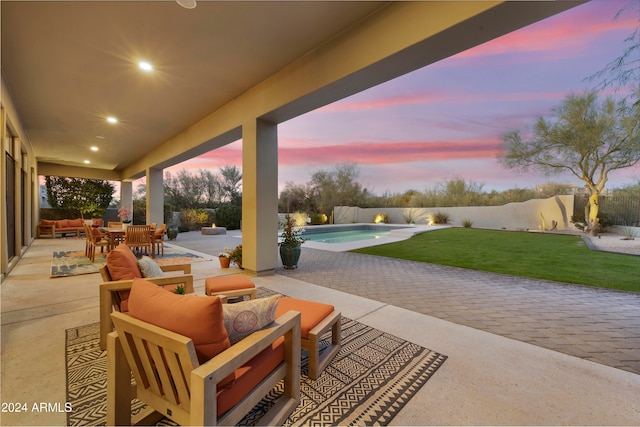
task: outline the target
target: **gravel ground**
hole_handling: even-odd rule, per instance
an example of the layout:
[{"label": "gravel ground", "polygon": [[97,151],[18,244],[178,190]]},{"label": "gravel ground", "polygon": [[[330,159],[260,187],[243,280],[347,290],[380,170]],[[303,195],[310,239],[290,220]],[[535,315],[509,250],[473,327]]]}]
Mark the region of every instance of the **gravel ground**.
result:
[{"label": "gravel ground", "polygon": [[625,235],[607,233],[596,237],[592,236],[584,236],[585,239],[588,239],[591,244],[592,249],[603,251],[621,253],[631,254],[640,256],[640,235],[632,239],[634,240],[627,240]]}]

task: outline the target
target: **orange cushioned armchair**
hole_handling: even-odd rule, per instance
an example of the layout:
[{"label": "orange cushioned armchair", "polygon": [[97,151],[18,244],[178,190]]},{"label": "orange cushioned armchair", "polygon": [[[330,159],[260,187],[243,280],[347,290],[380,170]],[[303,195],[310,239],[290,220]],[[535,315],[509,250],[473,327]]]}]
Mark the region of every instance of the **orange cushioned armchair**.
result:
[{"label": "orange cushioned armchair", "polygon": [[[107,334],[113,330],[113,325],[109,314],[113,311],[127,312],[129,292],[134,279],[143,277],[137,258],[126,244],[121,244],[107,254],[106,265],[100,268],[103,281],[99,286],[100,310],[100,349],[105,350]],[[183,285],[186,293],[194,293],[193,278],[190,264],[177,264],[166,266],[157,266],[162,272],[177,271],[185,273],[181,275],[165,276],[153,277],[147,276],[148,280],[159,286],[165,287],[174,292],[178,285]]]},{"label": "orange cushioned armchair", "polygon": [[[108,334],[107,357],[107,425],[131,425],[137,422],[154,423],[160,418],[166,417],[181,425],[235,425],[282,380],[285,391],[259,421],[259,425],[281,425],[298,405],[300,396],[300,312],[290,311],[231,346],[224,324],[224,315],[220,298],[213,296],[178,295],[142,279],[135,279],[130,293],[128,313],[111,313],[116,331]],[[132,420],[131,401],[135,397],[145,403],[149,409]],[[135,379],[135,389],[131,387],[131,373]]]}]

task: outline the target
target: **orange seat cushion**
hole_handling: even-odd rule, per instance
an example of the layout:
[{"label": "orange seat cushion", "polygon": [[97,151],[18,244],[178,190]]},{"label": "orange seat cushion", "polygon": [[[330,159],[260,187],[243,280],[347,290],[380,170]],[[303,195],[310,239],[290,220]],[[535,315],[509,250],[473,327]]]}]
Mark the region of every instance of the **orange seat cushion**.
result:
[{"label": "orange seat cushion", "polygon": [[70,219],[72,220],[68,220],[69,227],[82,227],[84,223],[84,220],[82,219]]},{"label": "orange seat cushion", "polygon": [[290,310],[299,311],[301,314],[301,339],[308,339],[309,331],[319,324],[324,319],[334,311],[334,306],[327,304],[317,302],[298,299],[287,297],[283,297],[279,301],[276,313],[276,318],[281,316]]},{"label": "orange seat cushion", "polygon": [[281,337],[239,369],[235,370],[235,381],[217,390],[217,415],[220,416],[230,409],[242,399],[250,392],[270,373],[284,360],[284,338]]},{"label": "orange seat cushion", "polygon": [[117,247],[108,253],[106,259],[107,268],[113,281],[122,280],[129,280],[142,277],[142,275],[138,265],[137,259],[129,247],[126,244],[122,243]]},{"label": "orange seat cushion", "polygon": [[226,276],[220,276],[207,278],[205,281],[205,290],[207,295],[211,292],[221,292],[228,291],[251,288],[255,288],[255,284],[248,278],[242,275],[230,275]]},{"label": "orange seat cushion", "polygon": [[136,318],[187,337],[193,341],[198,359],[201,364],[209,360],[231,346],[224,324],[222,304],[218,297],[199,297],[175,294],[144,279],[135,278],[133,282],[128,301],[129,314]]}]

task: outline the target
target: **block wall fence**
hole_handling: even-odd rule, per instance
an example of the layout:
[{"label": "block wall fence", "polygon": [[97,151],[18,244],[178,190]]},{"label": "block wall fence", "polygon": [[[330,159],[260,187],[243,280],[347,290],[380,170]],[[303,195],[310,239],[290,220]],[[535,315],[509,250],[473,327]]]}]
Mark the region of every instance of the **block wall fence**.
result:
[{"label": "block wall fence", "polygon": [[501,229],[510,229],[514,230],[523,229],[539,230],[542,226],[543,216],[547,230],[552,227],[552,221],[557,221],[557,231],[568,230],[577,230],[570,221],[574,208],[574,195],[566,195],[562,196],[556,196],[546,199],[535,199],[517,203],[511,203],[501,206],[453,207],[366,208],[343,206],[334,207],[334,222],[338,224],[359,223],[372,223],[375,215],[382,213],[388,216],[389,223],[398,224],[406,224],[409,218],[417,225],[429,225],[429,215],[440,212],[449,214],[449,224],[455,226],[461,226],[465,220],[470,220],[474,228]]}]

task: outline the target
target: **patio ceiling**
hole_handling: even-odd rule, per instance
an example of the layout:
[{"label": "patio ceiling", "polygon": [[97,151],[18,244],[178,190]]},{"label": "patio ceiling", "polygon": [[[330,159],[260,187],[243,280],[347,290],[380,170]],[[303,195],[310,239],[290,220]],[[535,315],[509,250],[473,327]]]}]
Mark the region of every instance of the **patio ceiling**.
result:
[{"label": "patio ceiling", "polygon": [[[1,2],[1,59],[3,76],[19,117],[39,163],[119,172],[137,162],[160,145],[171,140],[194,124],[238,98],[297,60],[340,37],[349,30],[368,21],[389,7],[389,2],[352,1],[250,2],[199,1],[196,9],[186,10],[173,1],[67,1],[9,1]],[[552,7],[547,7],[530,16],[513,16],[514,22],[494,31],[500,34],[579,4],[557,3]],[[409,72],[407,67],[386,63],[384,80]],[[139,71],[136,64],[142,58],[154,64],[155,72],[148,74]],[[120,123],[113,125],[106,122],[107,115],[117,117]],[[382,78],[365,80],[367,85],[378,84]],[[97,152],[89,151],[92,146],[99,147]],[[345,97],[352,90],[342,89]],[[482,42],[470,40],[466,45]]]}]

